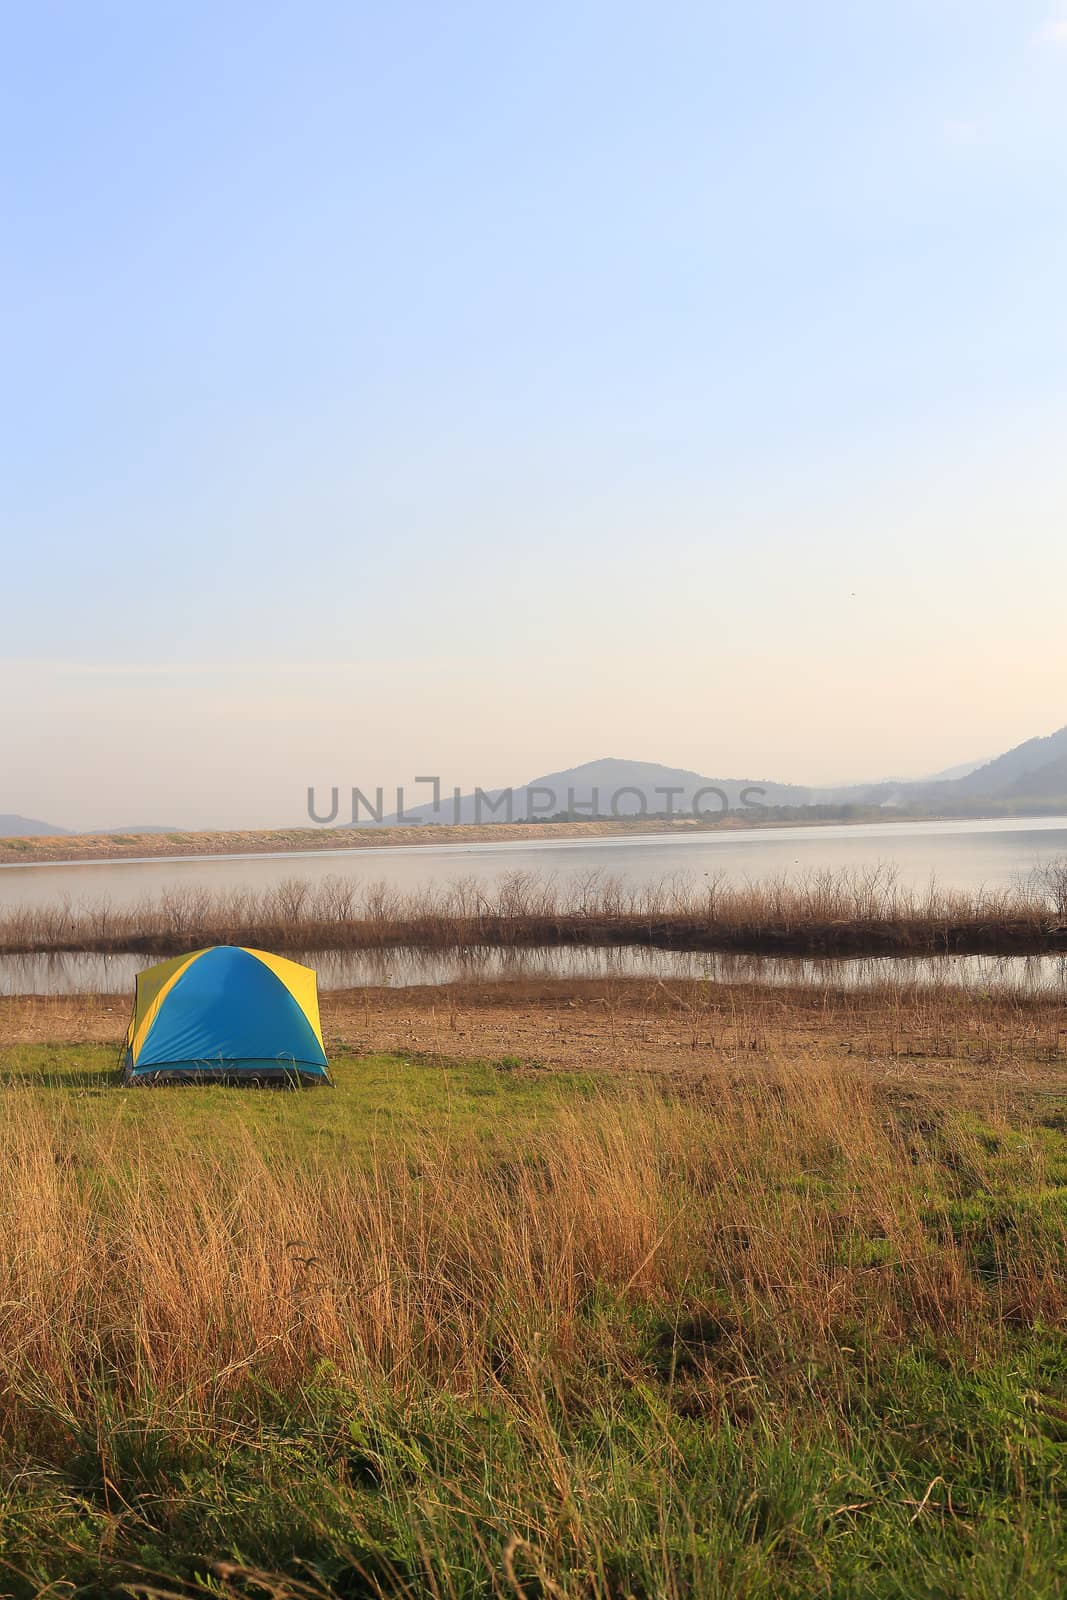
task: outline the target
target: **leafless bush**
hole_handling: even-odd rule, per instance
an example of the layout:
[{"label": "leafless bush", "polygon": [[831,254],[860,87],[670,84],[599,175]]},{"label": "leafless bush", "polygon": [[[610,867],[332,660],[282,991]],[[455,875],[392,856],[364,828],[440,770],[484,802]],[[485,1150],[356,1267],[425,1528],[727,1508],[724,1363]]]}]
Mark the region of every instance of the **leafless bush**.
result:
[{"label": "leafless bush", "polygon": [[613,876],[586,872],[567,886],[523,872],[510,874],[490,885],[469,877],[404,895],[382,880],[362,887],[335,877],[317,885],[293,878],[259,894],[244,889],[214,896],[199,888],[172,890],[128,909],[102,904],[38,908],[14,907],[0,914],[0,954],[128,951],[167,954],[219,943],[262,945],[289,951],[363,949],[645,944],[665,948],[783,954],[1039,953],[1063,944],[1055,925],[1067,916],[1067,863],[1060,863],[1012,891],[946,892],[932,884],[924,894],[905,889],[885,867],[861,873],[817,873],[802,879],[733,884],[721,876],[701,883],[675,877],[635,890]]},{"label": "leafless bush", "polygon": [[1045,894],[1052,912],[1059,920],[1067,920],[1067,857],[1044,863],[1037,871],[1039,889]]}]

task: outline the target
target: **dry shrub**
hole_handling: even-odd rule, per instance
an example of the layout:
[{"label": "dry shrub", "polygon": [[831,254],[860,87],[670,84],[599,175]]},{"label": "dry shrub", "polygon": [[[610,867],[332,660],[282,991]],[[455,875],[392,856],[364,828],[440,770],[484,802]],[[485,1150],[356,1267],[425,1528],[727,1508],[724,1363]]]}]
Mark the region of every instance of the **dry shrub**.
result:
[{"label": "dry shrub", "polygon": [[583,872],[564,885],[528,872],[514,872],[487,886],[470,877],[405,895],[383,881],[360,885],[337,877],[315,884],[293,878],[260,892],[244,889],[215,894],[199,889],[168,890],[156,899],[119,910],[106,902],[9,909],[0,914],[0,954],[125,950],[166,955],[221,942],[297,951],[360,949],[643,944],[675,949],[827,954],[1011,953],[1063,948],[1063,868],[1047,867],[1014,889],[971,894],[931,888],[921,894],[909,891],[886,866],[859,872],[818,872],[801,879],[734,884],[719,877],[699,883],[677,876],[637,888],[603,872]]}]

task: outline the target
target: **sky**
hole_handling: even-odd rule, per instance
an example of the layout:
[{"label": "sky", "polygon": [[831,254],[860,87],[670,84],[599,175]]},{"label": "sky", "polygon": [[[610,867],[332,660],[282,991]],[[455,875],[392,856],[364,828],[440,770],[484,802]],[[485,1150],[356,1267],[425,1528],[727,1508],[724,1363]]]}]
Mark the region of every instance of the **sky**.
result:
[{"label": "sky", "polygon": [[604,755],[659,761],[711,775],[815,783],[927,774],[1067,724],[1067,10],[1025,0],[701,0],[432,3],[5,0],[0,13],[0,808],[66,825],[284,826],[304,819],[307,787],[392,785],[435,772],[446,785],[511,784]]}]

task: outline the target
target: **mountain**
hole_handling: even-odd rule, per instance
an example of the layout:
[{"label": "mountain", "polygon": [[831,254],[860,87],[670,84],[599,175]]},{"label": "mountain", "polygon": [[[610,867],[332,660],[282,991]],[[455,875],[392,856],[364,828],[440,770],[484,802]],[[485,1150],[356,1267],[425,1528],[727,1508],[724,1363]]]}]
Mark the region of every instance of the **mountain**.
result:
[{"label": "mountain", "polygon": [[932,782],[949,781],[965,777],[987,764],[987,757],[981,760],[971,761],[959,764],[944,770],[929,774],[919,781],[926,782]]},{"label": "mountain", "polygon": [[761,779],[713,778],[688,770],[615,758],[604,758],[538,777],[512,790],[496,789],[457,797],[443,792],[436,812],[432,802],[417,805],[405,804],[403,820],[396,813],[382,820],[390,824],[401,820],[440,823],[542,820],[564,813],[626,817],[667,812],[692,815],[695,798],[701,811],[715,814],[744,805],[803,805],[811,799],[810,789]]},{"label": "mountain", "polygon": [[1014,790],[1019,793],[1020,781],[1034,777],[1044,769],[1067,758],[1067,726],[1047,737],[1033,738],[1010,750],[958,781],[957,792],[990,796]]},{"label": "mountain", "polygon": [[1023,813],[1047,801],[1060,802],[1067,810],[1067,726],[1050,735],[1031,739],[952,779],[944,774],[938,779],[858,785],[818,792],[818,800],[839,804],[847,802],[909,809],[937,815],[976,815],[986,811],[1014,811]]},{"label": "mountain", "polygon": [[[615,758],[603,758],[540,776],[511,790],[494,789],[459,796],[443,791],[437,811],[424,797],[427,785],[407,786],[404,813],[371,817],[365,805],[356,819],[339,814],[334,825],[369,824],[530,821],[569,815],[635,817],[645,814],[693,817],[695,801],[701,814],[714,817],[727,809],[834,807],[807,815],[815,819],[854,818],[872,808],[929,816],[970,816],[1038,813],[1067,814],[1067,726],[1049,735],[1032,738],[982,764],[963,764],[919,781],[893,780],[816,789],[759,778],[716,778],[666,765]],[[90,830],[72,830],[15,814],[0,814],[0,838],[69,834],[73,831],[131,835],[189,831],[162,824],[141,824]]]},{"label": "mountain", "polygon": [[0,837],[22,837],[66,834],[69,830],[35,819],[28,818],[15,814],[0,814]]},{"label": "mountain", "polygon": [[1044,797],[1057,798],[1067,797],[1067,753],[1045,764],[1016,778],[1008,793],[1016,793],[1034,797]]},{"label": "mountain", "polygon": [[114,835],[163,834],[177,833],[183,831],[175,825],[143,824],[119,826],[90,830],[78,830],[84,832],[110,836]]},{"label": "mountain", "polygon": [[0,838],[44,836],[95,835],[130,835],[180,832],[177,827],[165,825],[145,824],[117,827],[82,829],[70,829],[14,814],[0,814]]},{"label": "mountain", "polygon": [[931,778],[915,781],[896,780],[819,789],[760,779],[721,779],[653,763],[605,758],[539,777],[511,791],[496,789],[458,797],[443,792],[437,812],[430,803],[406,804],[404,814],[383,817],[383,822],[476,822],[543,819],[562,814],[631,816],[669,812],[679,816],[693,815],[695,795],[702,813],[720,814],[724,809],[821,806],[894,809],[929,815],[959,816],[1033,811],[1047,804],[1067,812],[1067,726],[1048,736],[1031,739],[988,762],[957,766]]}]

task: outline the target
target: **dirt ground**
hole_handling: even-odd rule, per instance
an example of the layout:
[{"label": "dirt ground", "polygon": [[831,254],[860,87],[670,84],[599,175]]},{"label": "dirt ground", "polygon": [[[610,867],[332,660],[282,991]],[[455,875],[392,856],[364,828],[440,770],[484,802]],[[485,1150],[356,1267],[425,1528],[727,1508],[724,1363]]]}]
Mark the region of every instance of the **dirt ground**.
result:
[{"label": "dirt ground", "polygon": [[[322,1024],[329,1053],[399,1052],[436,1060],[482,1059],[526,1069],[691,1077],[748,1071],[777,1062],[835,1061],[902,1088],[919,1085],[986,1103],[991,1095],[1067,1098],[1067,1009],[1054,997],[968,996],[952,990],[891,989],[862,993],[640,980],[554,980],[503,982],[405,989],[372,988],[323,993],[321,1000]],[[7,997],[0,999],[0,1047],[28,1043],[113,1043],[118,1053],[128,1018],[128,1006],[113,995],[73,997]]]}]

